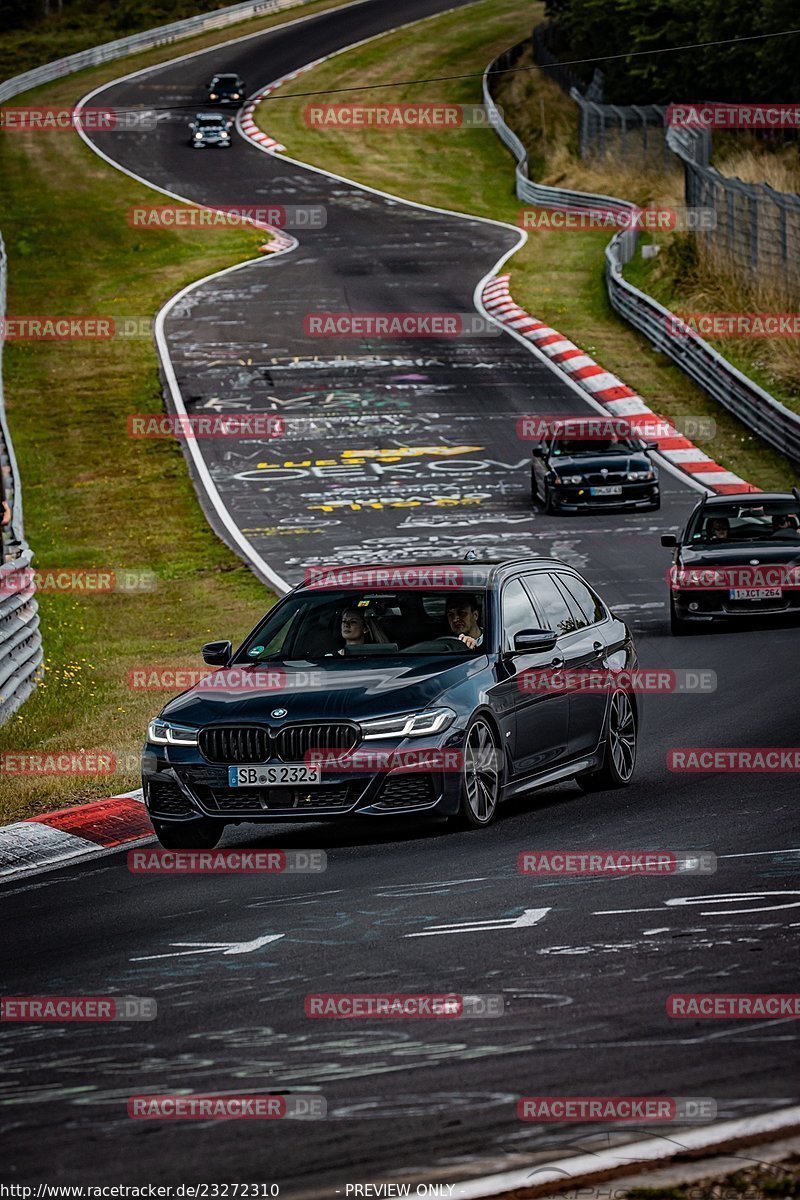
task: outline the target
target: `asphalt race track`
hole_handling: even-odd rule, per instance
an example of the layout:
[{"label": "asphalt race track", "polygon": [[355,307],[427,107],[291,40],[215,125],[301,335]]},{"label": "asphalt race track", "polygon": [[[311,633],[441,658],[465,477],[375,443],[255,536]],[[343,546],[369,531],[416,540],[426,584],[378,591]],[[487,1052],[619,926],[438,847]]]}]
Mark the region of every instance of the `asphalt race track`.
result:
[{"label": "asphalt race track", "polygon": [[[654,696],[647,700],[637,780],[624,792],[584,796],[570,783],[509,806],[487,831],[451,834],[440,824],[369,823],[232,829],[223,844],[325,850],[329,869],[322,875],[137,876],[128,872],[124,853],[7,885],[2,889],[6,994],[129,994],[157,999],[158,1019],[144,1024],[7,1026],[3,1036],[2,1135],[8,1180],[89,1183],[256,1181],[279,1184],[285,1196],[334,1196],[350,1183],[384,1180],[447,1183],[620,1140],[674,1135],[678,1126],[626,1130],[524,1123],[515,1116],[518,1096],[550,1094],[710,1097],[721,1120],[798,1103],[796,1030],[791,1020],[673,1020],[665,1001],[674,992],[791,992],[795,987],[800,898],[795,775],[680,775],[665,767],[670,746],[795,746],[800,630],[734,630],[677,640],[666,631],[666,552],[657,535],[680,526],[697,494],[664,470],[662,512],[638,516],[546,517],[529,506],[528,448],[515,434],[522,413],[582,411],[577,394],[508,335],[405,342],[316,341],[304,334],[304,315],[320,310],[472,313],[474,287],[517,242],[511,228],[414,209],[263,153],[239,138],[224,154],[188,148],[183,109],[149,134],[96,135],[102,152],[154,185],[205,204],[313,203],[327,206],[326,229],[302,234],[295,253],[254,263],[201,285],[166,318],[170,354],[189,411],[275,411],[288,419],[288,436],[268,445],[217,439],[200,443],[211,475],[236,524],[275,573],[293,583],[309,565],[459,553],[470,547],[557,555],[584,571],[635,630],[644,664],[715,670],[716,693]],[[102,105],[188,105],[214,70],[239,71],[252,90],[340,46],[449,6],[454,0],[376,0],[164,67],[102,90]],[[326,1121],[151,1122],[128,1119],[129,1095],[178,1092],[321,1092],[329,1107]],[[516,856],[525,849],[652,848],[714,852],[717,874],[639,878],[536,879],[517,874]],[[453,992],[503,996],[505,1015],[493,1019],[339,1022],[306,1018],[303,997],[316,992]]]}]

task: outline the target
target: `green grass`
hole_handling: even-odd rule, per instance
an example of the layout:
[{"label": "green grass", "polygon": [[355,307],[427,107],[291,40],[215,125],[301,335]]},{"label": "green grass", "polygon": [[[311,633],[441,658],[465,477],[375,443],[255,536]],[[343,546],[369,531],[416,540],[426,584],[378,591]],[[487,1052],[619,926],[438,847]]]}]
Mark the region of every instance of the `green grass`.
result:
[{"label": "green grass", "polygon": [[[60,13],[54,11],[45,17],[40,10],[20,28],[9,29],[0,36],[0,80],[16,75],[56,59],[155,27],[227,6],[227,0],[216,3],[193,0],[124,0],[120,3],[110,4],[105,0],[68,0],[66,8]],[[288,10],[288,15],[278,14],[281,19],[291,19],[294,11]],[[217,33],[213,36],[218,40],[224,35]],[[312,12],[318,7],[311,5]]]},{"label": "green grass", "polygon": [[[659,256],[648,261],[638,256],[623,269],[623,276],[635,286],[651,295],[666,307],[675,312],[792,312],[797,307],[787,300],[749,295],[730,278],[722,278],[697,264],[687,235],[674,234],[663,237]],[[731,338],[706,338],[714,348],[771,395],[795,412],[800,412],[800,351],[791,339]],[[647,235],[642,244],[653,240]]]},{"label": "green grass", "polygon": [[[758,1164],[730,1174],[711,1176],[703,1181],[667,1187],[636,1187],[622,1193],[627,1200],[722,1200],[738,1200],[793,1200],[800,1196],[800,1157],[791,1154],[785,1161],[772,1164]],[[757,1146],[752,1153],[755,1158],[757,1151]]]},{"label": "green grass", "polygon": [[[282,88],[259,107],[256,119],[262,128],[282,141],[292,156],[396,194],[425,203],[517,224],[520,206],[514,194],[513,159],[492,130],[402,130],[311,128],[302,116],[309,100],[294,93],[384,83],[397,79],[481,72],[497,54],[523,38],[544,10],[523,0],[485,0],[469,8],[469,22],[459,12],[442,15],[337,56]],[[789,463],[722,410],[615,314],[608,303],[603,274],[606,235],[601,232],[532,232],[510,263],[512,295],[529,312],[553,325],[634,389],[660,414],[673,419],[688,415],[712,416],[717,423],[715,438],[697,443],[716,460],[760,487],[785,489],[795,481]],[[499,88],[499,99],[509,124],[531,125],[530,106],[544,106],[547,138],[535,147],[542,167],[547,160],[552,173],[543,181],[581,187],[581,173],[568,163],[565,98],[552,83],[533,72],[508,78],[527,81],[521,100],[517,87]],[[481,102],[479,78],[360,92],[355,98],[366,104],[374,100]],[[591,189],[619,195],[620,177],[606,178],[594,171]],[[632,199],[652,199],[653,179],[648,176],[647,187]],[[333,102],[347,97],[332,95]]]},{"label": "green grass", "polygon": [[[4,350],[3,371],[8,414],[22,479],[26,535],[35,551],[37,567],[150,569],[158,575],[157,589],[139,594],[39,595],[47,670],[37,691],[0,731],[0,752],[110,750],[120,758],[138,753],[147,721],[170,695],[130,690],[127,672],[144,665],[199,666],[199,645],[215,637],[240,638],[275,598],[209,529],[194,492],[180,447],[173,441],[130,439],[125,431],[128,413],[163,411],[163,402],[152,338],[87,342],[9,342]],[[163,197],[107,166],[71,132],[11,134],[0,139],[0,176],[3,182],[1,225],[9,256],[9,315],[98,315],[151,317],[179,288],[211,272],[257,256],[265,237],[253,229],[145,231],[129,227],[125,214],[132,205],[163,202]],[[13,820],[138,786],[134,760],[112,778],[0,775],[0,820]],[[26,103],[69,104],[92,87],[123,72],[219,41],[219,32],[82,73],[27,94]],[[236,28],[236,34],[262,28],[289,18],[283,13]]]}]

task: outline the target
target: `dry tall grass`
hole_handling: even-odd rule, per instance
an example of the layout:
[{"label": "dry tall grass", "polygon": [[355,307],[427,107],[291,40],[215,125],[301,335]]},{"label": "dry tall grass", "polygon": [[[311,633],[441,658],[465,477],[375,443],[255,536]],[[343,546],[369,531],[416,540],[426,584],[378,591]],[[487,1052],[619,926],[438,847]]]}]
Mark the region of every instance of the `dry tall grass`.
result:
[{"label": "dry tall grass", "polygon": [[764,146],[757,144],[733,149],[724,154],[714,156],[713,165],[722,174],[739,179],[746,183],[766,183],[776,191],[796,194],[800,193],[800,154],[796,143],[775,149],[765,150]]},{"label": "dry tall grass", "polygon": [[[651,156],[648,161],[626,162],[619,151],[586,161],[579,159],[578,112],[574,103],[543,72],[532,70],[507,75],[499,79],[493,91],[507,121],[529,150],[531,179],[544,184],[624,198],[642,205],[681,206],[684,202],[684,170],[676,157],[669,166]],[[654,293],[667,306],[684,311],[723,312],[795,312],[800,297],[781,285],[767,281],[754,282],[729,259],[701,240],[682,233],[663,233],[655,238],[663,251],[654,262],[651,277]],[[800,190],[800,158],[795,145],[772,149],[750,137],[745,142],[723,139],[723,151],[714,164],[720,172],[750,182],[768,182],[775,190],[792,192]],[[733,346],[788,393],[796,394],[800,383],[800,342],[789,338],[727,342],[728,351]],[[533,65],[530,47],[514,65],[520,67]],[[630,138],[628,148],[631,155],[635,139]],[[718,343],[723,354],[727,346]]]}]

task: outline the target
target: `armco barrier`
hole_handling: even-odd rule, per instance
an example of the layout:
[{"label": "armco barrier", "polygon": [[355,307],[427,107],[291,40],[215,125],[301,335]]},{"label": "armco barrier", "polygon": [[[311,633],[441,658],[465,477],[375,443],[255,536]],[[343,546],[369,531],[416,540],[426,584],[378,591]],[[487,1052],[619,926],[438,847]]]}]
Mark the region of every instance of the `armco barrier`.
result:
[{"label": "armco barrier", "polygon": [[0,84],[0,102],[38,86],[81,70],[120,58],[135,52],[170,44],[183,38],[228,26],[250,18],[307,4],[310,0],[247,0],[244,2],[161,26],[103,44],[51,62],[11,78]]},{"label": "armco barrier", "polygon": [[4,723],[21,705],[36,685],[43,656],[37,605],[33,589],[25,586],[26,577],[23,570],[31,564],[32,553],[24,538],[22,503],[17,466],[5,414],[2,381],[3,324],[5,315],[7,264],[4,244],[0,236],[0,468],[3,484],[2,491],[11,511],[11,524],[3,529],[0,559],[0,724]]},{"label": "armco barrier", "polygon": [[[676,337],[669,333],[669,322],[675,319],[672,313],[623,278],[622,269],[635,255],[639,237],[638,230],[628,229],[614,235],[605,249],[607,290],[612,307],[696,382],[703,390],[800,469],[800,414],[791,411],[741,372],[699,336]],[[492,126],[516,158],[516,195],[520,200],[545,208],[595,209],[608,207],[629,212],[636,207],[630,202],[613,197],[545,186],[529,179],[527,151],[519,138],[504,122],[490,92],[489,77],[508,69],[527,42],[517,44],[490,64],[483,76],[483,100]]]}]

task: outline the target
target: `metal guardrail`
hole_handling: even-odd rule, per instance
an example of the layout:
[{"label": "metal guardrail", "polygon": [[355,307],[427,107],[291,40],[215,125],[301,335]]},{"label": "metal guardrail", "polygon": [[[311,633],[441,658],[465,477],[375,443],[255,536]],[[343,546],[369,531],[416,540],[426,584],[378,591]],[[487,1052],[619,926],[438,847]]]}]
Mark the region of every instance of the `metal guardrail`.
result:
[{"label": "metal guardrail", "polygon": [[166,45],[191,35],[222,28],[249,18],[304,5],[311,0],[247,0],[245,2],[177,21],[103,44],[54,61],[12,77],[0,84],[0,102],[43,84],[84,69],[117,59],[138,51]]},{"label": "metal guardrail", "polygon": [[5,316],[7,273],[7,261],[4,244],[0,236],[0,470],[2,481],[2,494],[11,511],[11,523],[2,530],[0,561],[0,724],[4,723],[21,705],[36,686],[43,657],[37,602],[25,569],[31,566],[32,552],[25,541],[23,524],[22,499],[17,466],[5,413],[2,380],[3,325]]},{"label": "metal guardrail", "polygon": [[[626,229],[614,234],[605,250],[607,290],[612,307],[700,386],[703,390],[800,469],[800,414],[789,409],[741,372],[698,335],[677,336],[669,331],[680,319],[622,277],[622,269],[635,255],[639,238],[638,229]],[[489,65],[483,77],[483,99],[491,125],[516,158],[516,194],[519,199],[540,207],[559,209],[567,207],[582,210],[612,207],[616,210],[634,210],[636,206],[618,198],[551,187],[531,181],[528,176],[528,155],[523,143],[504,121],[490,93],[489,76],[501,73],[513,62],[527,43],[522,42],[503,53]]]},{"label": "metal guardrail", "polygon": [[800,194],[778,192],[765,183],[748,183],[721,173],[711,165],[712,137],[710,129],[667,126],[667,108],[656,105],[614,105],[603,102],[602,72],[596,70],[592,85],[588,88],[560,63],[547,46],[549,25],[545,22],[533,30],[532,42],[536,64],[566,92],[577,106],[580,155],[583,160],[601,160],[610,156],[615,160],[667,171],[679,159],[684,171],[686,205],[691,208],[713,208],[717,215],[716,228],[695,231],[696,240],[721,263],[733,264],[737,272],[752,280],[783,285],[792,303],[800,294]]}]

